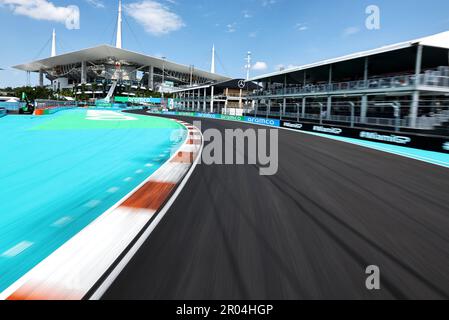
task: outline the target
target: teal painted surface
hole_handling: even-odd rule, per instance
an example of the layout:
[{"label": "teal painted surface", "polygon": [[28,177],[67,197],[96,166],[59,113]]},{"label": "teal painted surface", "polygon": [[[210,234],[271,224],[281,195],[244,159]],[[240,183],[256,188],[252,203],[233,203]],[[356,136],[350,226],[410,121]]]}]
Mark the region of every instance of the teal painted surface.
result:
[{"label": "teal painted surface", "polygon": [[[161,166],[186,138],[186,130],[172,121],[138,116],[131,116],[139,120],[125,123],[111,121],[99,123],[98,128],[92,128],[92,122],[88,122],[86,129],[82,129],[86,111],[76,110],[68,110],[44,117],[22,116],[8,116],[0,120],[0,219],[0,292],[6,288],[130,192]],[[74,125],[69,131],[59,128],[59,123],[64,124],[73,117]],[[151,129],[151,119],[158,125]]]}]

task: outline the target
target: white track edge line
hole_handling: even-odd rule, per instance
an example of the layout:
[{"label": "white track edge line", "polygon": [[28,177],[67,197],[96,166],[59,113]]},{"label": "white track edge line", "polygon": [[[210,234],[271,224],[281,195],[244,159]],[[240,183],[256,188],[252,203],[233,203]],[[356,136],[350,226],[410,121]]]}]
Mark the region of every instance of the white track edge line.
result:
[{"label": "white track edge line", "polygon": [[106,292],[124,269],[135,255],[167,213],[182,191],[193,173],[201,158],[204,145],[204,139],[201,132],[202,140],[202,144],[197,157],[195,161],[184,178],[177,188],[174,194],[170,198],[163,208],[159,212],[151,223],[133,246],[126,254],[99,287],[88,300],[99,300]]}]

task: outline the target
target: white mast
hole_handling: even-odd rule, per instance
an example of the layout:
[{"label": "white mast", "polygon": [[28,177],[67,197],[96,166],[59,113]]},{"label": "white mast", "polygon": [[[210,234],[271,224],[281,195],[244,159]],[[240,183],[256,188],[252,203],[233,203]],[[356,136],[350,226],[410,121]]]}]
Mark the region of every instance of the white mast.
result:
[{"label": "white mast", "polygon": [[118,16],[117,27],[117,33],[116,44],[116,48],[122,49],[122,2],[123,1],[119,0]]},{"label": "white mast", "polygon": [[215,74],[215,47],[213,44],[212,52],[212,56],[211,69],[211,73]]},{"label": "white mast", "polygon": [[247,64],[245,66],[246,72],[247,70],[246,80],[248,81],[250,78],[251,61],[251,52],[248,51],[246,60]]},{"label": "white mast", "polygon": [[52,38],[51,56],[51,57],[55,57],[56,55],[56,34],[55,29],[53,29]]}]

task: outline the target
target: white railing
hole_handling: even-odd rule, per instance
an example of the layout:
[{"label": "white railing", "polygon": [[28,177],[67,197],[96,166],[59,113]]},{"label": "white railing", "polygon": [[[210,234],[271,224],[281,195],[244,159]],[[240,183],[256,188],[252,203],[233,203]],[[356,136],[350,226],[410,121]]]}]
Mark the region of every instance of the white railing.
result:
[{"label": "white railing", "polygon": [[224,115],[239,116],[243,116],[243,115],[252,111],[252,109],[242,109],[230,108],[225,109],[227,110],[223,109],[222,110],[222,114]]},{"label": "white railing", "polygon": [[75,101],[67,101],[47,100],[42,100],[39,99],[35,100],[35,109],[44,109],[63,108],[72,108],[77,106],[77,102]]},{"label": "white railing", "polygon": [[[392,118],[366,117],[364,122],[360,116],[354,116],[354,124],[360,124],[378,126],[393,127],[397,126],[405,128],[410,125],[410,121],[409,117],[398,119]],[[348,123],[348,124],[352,122],[351,116],[331,115],[329,118],[325,116],[320,116],[320,114],[311,114],[307,113],[303,116],[301,112],[286,112],[282,114],[282,118],[287,118],[303,120],[326,121]],[[417,118],[416,123],[416,129],[429,130],[433,129],[442,123],[449,121],[449,110],[445,110],[438,114],[433,116],[425,117],[425,116]],[[281,118],[281,112],[273,112],[261,111],[257,111],[257,116],[265,117],[267,114],[271,117]],[[250,111],[249,113],[254,113],[254,111]]]},{"label": "white railing", "polygon": [[268,96],[291,95],[299,94],[324,93],[346,91],[352,91],[384,89],[407,88],[416,85],[428,86],[445,88],[449,88],[449,77],[430,74],[427,73],[419,75],[418,80],[415,75],[409,75],[379,78],[373,78],[366,81],[365,80],[344,82],[328,84],[310,85],[272,89],[259,91],[258,91],[250,95],[254,96]]}]

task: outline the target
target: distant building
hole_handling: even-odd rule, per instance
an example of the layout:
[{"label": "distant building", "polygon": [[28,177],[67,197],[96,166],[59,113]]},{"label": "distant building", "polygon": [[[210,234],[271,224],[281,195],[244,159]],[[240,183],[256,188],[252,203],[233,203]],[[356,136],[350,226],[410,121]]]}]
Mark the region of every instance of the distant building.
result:
[{"label": "distant building", "polygon": [[54,31],[51,57],[15,66],[14,68],[28,72],[39,73],[39,86],[44,86],[44,77],[51,81],[52,88],[56,91],[64,89],[73,89],[75,94],[101,98],[114,96],[116,92],[121,95],[133,96],[146,90],[164,92],[170,92],[179,87],[195,85],[227,80],[228,78],[212,72],[203,71],[196,68],[175,63],[162,58],[158,58],[122,49],[121,20],[121,2],[119,5],[116,46],[103,45],[56,56],[55,44],[56,36]]},{"label": "distant building", "polygon": [[228,114],[236,115],[236,113],[249,112],[254,109],[252,101],[249,97],[249,94],[261,88],[256,84],[251,82],[247,82],[243,79],[232,79],[218,82],[184,88],[174,91],[174,96],[177,103],[176,108],[180,110]]}]

